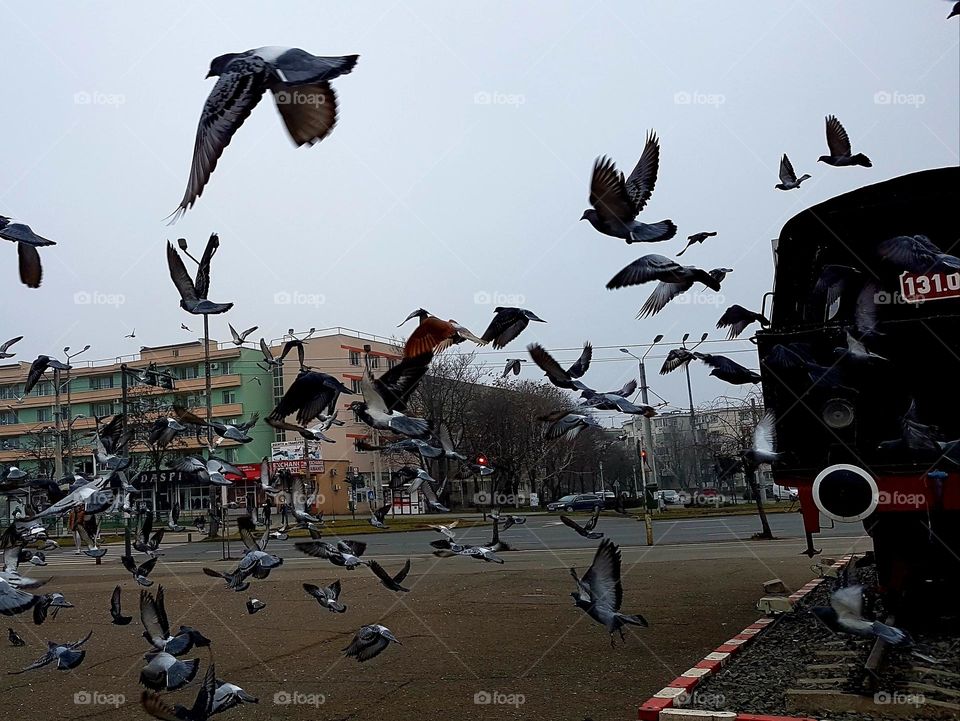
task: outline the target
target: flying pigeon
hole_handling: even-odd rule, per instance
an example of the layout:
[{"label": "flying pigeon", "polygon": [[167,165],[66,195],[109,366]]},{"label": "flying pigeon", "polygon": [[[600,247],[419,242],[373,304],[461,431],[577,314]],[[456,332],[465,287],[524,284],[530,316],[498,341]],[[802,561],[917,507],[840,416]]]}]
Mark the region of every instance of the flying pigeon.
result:
[{"label": "flying pigeon", "polygon": [[352,570],[363,564],[361,557],[366,549],[366,543],[353,540],[339,540],[336,545],[324,541],[312,540],[294,543],[294,547],[299,551],[308,555],[328,560],[334,565]]},{"label": "flying pigeon", "polygon": [[0,215],[0,238],[16,243],[18,252],[20,278],[22,283],[31,288],[39,288],[42,280],[42,268],[39,254],[36,248],[56,244],[55,242],[34,233],[28,225],[17,223],[12,223],[10,218]]},{"label": "flying pigeon", "polygon": [[348,647],[343,649],[345,656],[356,658],[358,662],[364,662],[378,655],[388,647],[391,642],[401,644],[388,628],[379,624],[362,626]]},{"label": "flying pigeon", "polygon": [[37,601],[33,608],[33,620],[35,625],[42,625],[47,618],[48,612],[52,618],[56,618],[58,613],[61,608],[74,608],[73,604],[67,601],[61,592],[55,592],[51,594],[42,594],[37,596]]},{"label": "flying pigeon", "polygon": [[21,340],[22,340],[23,336],[18,336],[4,342],[0,347],[0,359],[15,357],[16,353],[8,353],[9,348]]},{"label": "flying pigeon", "polygon": [[561,515],[560,519],[563,524],[571,528],[584,538],[594,540],[604,537],[603,533],[594,530],[599,520],[600,508],[598,504],[594,509],[593,515],[588,519],[586,523],[582,526],[568,516]]},{"label": "flying pigeon", "polygon": [[487,341],[475,335],[468,329],[452,319],[445,321],[432,315],[420,307],[409,314],[399,327],[413,318],[419,318],[419,323],[417,327],[407,340],[404,349],[404,357],[408,359],[431,353],[440,353],[452,346],[468,340],[480,346],[486,345]]},{"label": "flying pigeon", "polygon": [[857,585],[839,588],[831,594],[829,607],[818,606],[811,609],[813,615],[835,633],[842,632],[857,636],[871,638],[880,638],[893,646],[906,645],[909,641],[909,636],[901,629],[876,621],[869,621],[863,618],[863,601],[864,587]]},{"label": "flying pigeon", "polygon": [[802,183],[811,177],[809,174],[804,174],[798,178],[795,173],[792,164],[785,153],[781,159],[779,172],[780,182],[775,185],[775,189],[786,191],[799,188]]},{"label": "flying pigeon", "polygon": [[659,281],[665,284],[673,284],[684,286],[684,290],[690,288],[694,282],[699,282],[715,291],[720,291],[720,281],[708,272],[693,266],[682,266],[675,261],[658,254],[648,254],[638,259],[624,268],[613,277],[607,284],[607,289],[616,289],[653,281]]},{"label": "flying pigeon", "polygon": [[196,644],[195,639],[189,628],[182,626],[179,632],[175,635],[171,634],[164,602],[164,588],[160,586],[155,597],[149,592],[141,589],[140,600],[140,615],[142,624],[144,628],[143,637],[156,649],[177,656],[187,652]]},{"label": "flying pigeon", "polygon": [[171,706],[157,692],[144,691],[141,696],[141,704],[146,712],[152,716],[163,721],[207,721],[213,713],[217,684],[215,670],[215,664],[211,660],[192,707],[188,708],[178,704]]},{"label": "flying pigeon", "polygon": [[686,366],[693,360],[695,360],[695,353],[683,347],[671,349],[668,353],[660,370],[660,375],[665,375],[673,371]]},{"label": "flying pigeon", "polygon": [[677,253],[678,258],[681,255],[694,244],[701,244],[708,238],[716,236],[719,232],[714,231],[710,232],[699,232],[687,237],[688,242],[682,250]]},{"label": "flying pigeon", "polygon": [[938,272],[950,274],[960,271],[960,258],[943,252],[924,235],[900,236],[891,238],[880,243],[877,248],[879,256],[902,270],[922,274]]},{"label": "flying pigeon", "polygon": [[772,464],[780,457],[780,453],[775,452],[775,418],[772,412],[767,412],[758,423],[754,430],[752,447],[743,453],[744,459],[750,467],[755,468],[763,464]]},{"label": "flying pigeon", "polygon": [[115,588],[111,597],[110,611],[112,619],[112,624],[117,625],[128,625],[131,621],[133,617],[122,615],[121,608],[121,586],[118,584]]},{"label": "flying pigeon", "polygon": [[258,698],[252,696],[245,691],[239,686],[216,678],[216,689],[211,714],[216,714],[227,710],[243,703],[258,703]]},{"label": "flying pigeon", "polygon": [[156,556],[150,558],[138,567],[131,556],[124,555],[120,559],[125,569],[132,574],[137,584],[144,587],[150,587],[154,582],[148,578],[149,573],[153,570],[158,560]]},{"label": "flying pigeon", "polygon": [[495,316],[481,338],[491,344],[494,349],[501,349],[514,339],[532,322],[546,322],[527,309],[508,307],[498,307],[494,309]]},{"label": "flying pigeon", "polygon": [[640,615],[627,615],[620,612],[622,602],[621,567],[621,556],[619,547],[609,539],[604,539],[599,545],[592,564],[581,580],[578,576],[575,569],[571,568],[571,573],[577,585],[577,591],[571,594],[577,607],[581,609],[597,622],[603,624],[611,635],[611,646],[613,643],[612,633],[619,631],[621,639],[625,639],[623,628],[626,624],[648,627],[648,622]]},{"label": "flying pigeon", "polygon": [[580,220],[587,219],[596,230],[606,235],[623,239],[628,243],[665,241],[675,236],[677,229],[672,220],[664,220],[654,224],[648,224],[637,221],[636,217],[645,206],[653,192],[659,168],[659,140],[654,132],[650,131],[647,136],[645,146],[640,158],[628,179],[619,171],[612,160],[604,156],[595,161],[592,174],[589,201],[592,207],[583,213]]},{"label": "flying pigeon", "polygon": [[368,522],[371,526],[380,529],[387,529],[388,527],[384,522],[387,513],[391,510],[392,504],[389,502],[377,509],[370,508],[371,513]]},{"label": "flying pigeon", "polygon": [[279,47],[265,47],[238,53],[230,53],[216,57],[211,62],[207,77],[218,77],[217,81],[205,103],[198,126],[189,181],[180,204],[172,216],[173,223],[190,208],[201,195],[221,155],[235,133],[268,89],[273,93],[277,108],[292,139],[298,146],[312,145],[321,141],[332,131],[337,119],[337,99],[329,81],[341,75],[350,73],[358,60],[358,55],[335,57],[316,56],[297,48]]},{"label": "flying pigeon", "polygon": [[408,574],[410,569],[410,559],[408,558],[405,564],[393,577],[375,560],[370,560],[365,563],[377,577],[383,586],[389,590],[407,592],[411,589],[403,587],[401,584]]},{"label": "flying pigeon", "polygon": [[41,657],[28,666],[18,671],[8,672],[14,675],[46,666],[56,660],[58,670],[67,670],[75,668],[84,660],[86,650],[77,650],[92,637],[92,629],[86,636],[78,641],[70,643],[59,643],[47,640],[47,652]]},{"label": "flying pigeon", "polygon": [[862,153],[852,155],[850,140],[843,126],[835,116],[829,114],[826,118],[826,133],[829,155],[823,155],[818,158],[818,162],[823,162],[836,167],[859,165],[865,167],[872,167],[872,161]]},{"label": "flying pigeon", "polygon": [[563,369],[555,359],[539,344],[535,343],[528,345],[527,349],[536,365],[543,370],[550,382],[557,387],[572,390],[583,390],[587,387],[577,379],[581,378],[589,368],[592,358],[592,345],[586,341],[582,352],[577,361],[567,369]]},{"label": "flying pigeon", "polygon": [[349,406],[363,423],[375,429],[392,432],[407,437],[425,439],[430,436],[430,425],[427,420],[405,415],[406,400],[425,374],[432,358],[431,352],[425,354],[406,358],[376,379],[373,378],[370,368],[366,368],[360,385],[363,401],[354,401]]},{"label": "flying pigeon", "polygon": [[26,643],[23,639],[12,627],[8,627],[8,638],[11,645],[15,647],[22,647],[26,645]]},{"label": "flying pigeon", "polygon": [[341,394],[353,395],[353,391],[346,387],[342,382],[330,375],[316,371],[301,372],[289,387],[275,408],[267,417],[267,423],[271,425],[284,419],[292,413],[296,413],[296,418],[300,426],[305,426],[322,415],[328,416],[335,413],[338,399]]},{"label": "flying pigeon", "polygon": [[[180,306],[189,313],[196,315],[221,314],[233,308],[233,303],[218,303],[208,300],[211,261],[219,247],[219,236],[214,232],[209,238],[198,265],[195,279],[191,278],[178,252],[168,240],[166,252],[169,274],[180,296]],[[189,330],[182,323],[181,327]]]},{"label": "flying pigeon", "polygon": [[149,652],[143,657],[149,662],[140,672],[140,683],[150,689],[157,691],[175,691],[185,686],[193,680],[199,668],[199,658],[182,661],[167,652]]},{"label": "flying pigeon", "polygon": [[27,396],[48,369],[59,370],[69,370],[69,366],[57,360],[46,355],[39,355],[31,364],[23,391],[23,397]]},{"label": "flying pigeon", "polygon": [[519,375],[521,371],[521,364],[525,362],[523,359],[507,359],[501,377],[505,378],[511,373],[515,376]]},{"label": "flying pigeon", "polygon": [[732,339],[737,338],[752,322],[757,322],[764,327],[769,326],[770,322],[766,317],[761,314],[749,310],[739,305],[734,304],[726,309],[717,323],[716,328],[729,328],[727,339]]},{"label": "flying pigeon", "polygon": [[250,615],[254,614],[266,607],[266,603],[258,599],[254,598],[249,598],[246,603],[247,610]]},{"label": "flying pigeon", "polygon": [[236,330],[232,325],[228,323],[228,327],[230,331],[234,345],[239,346],[243,346],[246,342],[246,338],[252,333],[258,329],[258,326],[254,326],[239,333]]},{"label": "flying pigeon", "polygon": [[302,586],[305,592],[316,599],[319,604],[331,612],[342,613],[346,611],[346,606],[338,601],[341,591],[341,585],[339,580],[335,580],[330,586],[323,588],[307,583],[303,583]]},{"label": "flying pigeon", "polygon": [[739,364],[724,356],[699,353],[694,353],[696,358],[712,368],[710,375],[728,383],[735,385],[751,384],[760,383],[762,377],[757,373]]},{"label": "flying pigeon", "polygon": [[571,440],[586,428],[590,427],[597,428],[602,428],[599,422],[590,415],[563,410],[559,410],[539,417],[538,420],[549,424],[544,433],[545,440],[555,440],[561,438]]},{"label": "flying pigeon", "polygon": [[186,430],[186,426],[180,423],[176,418],[171,417],[157,418],[151,426],[147,440],[148,444],[158,449],[164,449],[175,439],[178,433]]}]

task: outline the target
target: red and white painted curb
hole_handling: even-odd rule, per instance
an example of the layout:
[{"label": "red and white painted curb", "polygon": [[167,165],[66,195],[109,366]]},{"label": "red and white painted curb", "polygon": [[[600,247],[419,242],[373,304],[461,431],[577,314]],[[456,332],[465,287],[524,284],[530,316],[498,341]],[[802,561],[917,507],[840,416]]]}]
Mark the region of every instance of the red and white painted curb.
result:
[{"label": "red and white painted curb", "polygon": [[[694,709],[684,707],[693,697],[694,688],[706,677],[716,672],[745,647],[776,619],[772,617],[765,617],[758,620],[708,654],[699,662],[676,678],[640,706],[638,710],[638,721],[815,721],[807,717],[779,716]],[[793,606],[825,581],[824,576],[810,581],[788,597]],[[829,566],[838,570],[847,565],[853,556],[848,554]]]}]

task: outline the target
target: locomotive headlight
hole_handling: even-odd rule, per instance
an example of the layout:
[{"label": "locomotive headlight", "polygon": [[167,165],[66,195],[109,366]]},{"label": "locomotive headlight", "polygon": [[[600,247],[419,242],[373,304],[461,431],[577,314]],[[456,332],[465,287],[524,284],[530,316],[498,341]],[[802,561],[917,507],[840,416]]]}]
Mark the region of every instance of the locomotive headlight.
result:
[{"label": "locomotive headlight", "polygon": [[876,509],[879,499],[879,491],[875,480],[865,469],[849,464],[836,464],[822,470],[815,479],[812,489],[813,499],[816,506],[827,517],[840,522],[855,522],[863,520]]},{"label": "locomotive headlight", "polygon": [[833,429],[841,429],[846,428],[854,422],[855,418],[855,413],[853,405],[847,400],[840,398],[836,398],[830,400],[825,403],[821,411],[821,417],[824,423],[829,427]]}]

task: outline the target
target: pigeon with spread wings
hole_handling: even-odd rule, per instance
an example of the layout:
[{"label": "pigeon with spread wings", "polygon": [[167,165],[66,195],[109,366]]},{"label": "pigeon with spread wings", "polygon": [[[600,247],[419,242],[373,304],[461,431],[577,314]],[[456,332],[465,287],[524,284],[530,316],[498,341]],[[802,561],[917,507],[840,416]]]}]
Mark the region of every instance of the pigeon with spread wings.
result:
[{"label": "pigeon with spread wings", "polygon": [[166,251],[169,274],[180,296],[180,306],[189,313],[197,315],[221,314],[233,308],[233,303],[219,303],[208,300],[210,280],[210,262],[220,246],[218,234],[212,233],[199,262],[195,278],[191,278],[177,249],[168,241]]}]

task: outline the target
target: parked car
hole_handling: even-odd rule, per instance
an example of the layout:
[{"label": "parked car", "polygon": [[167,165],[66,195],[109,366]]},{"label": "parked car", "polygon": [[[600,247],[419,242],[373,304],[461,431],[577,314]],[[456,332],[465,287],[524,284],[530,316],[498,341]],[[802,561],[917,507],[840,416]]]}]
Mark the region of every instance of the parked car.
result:
[{"label": "parked car", "polygon": [[666,505],[675,505],[681,503],[681,497],[677,490],[671,489],[665,489],[657,492],[657,497],[663,501]]},{"label": "parked car", "polygon": [[592,510],[598,505],[603,507],[604,503],[603,499],[597,494],[590,493],[588,494],[573,494],[565,496],[547,505],[547,510],[551,512],[558,511],[564,511],[569,512],[579,510]]}]

